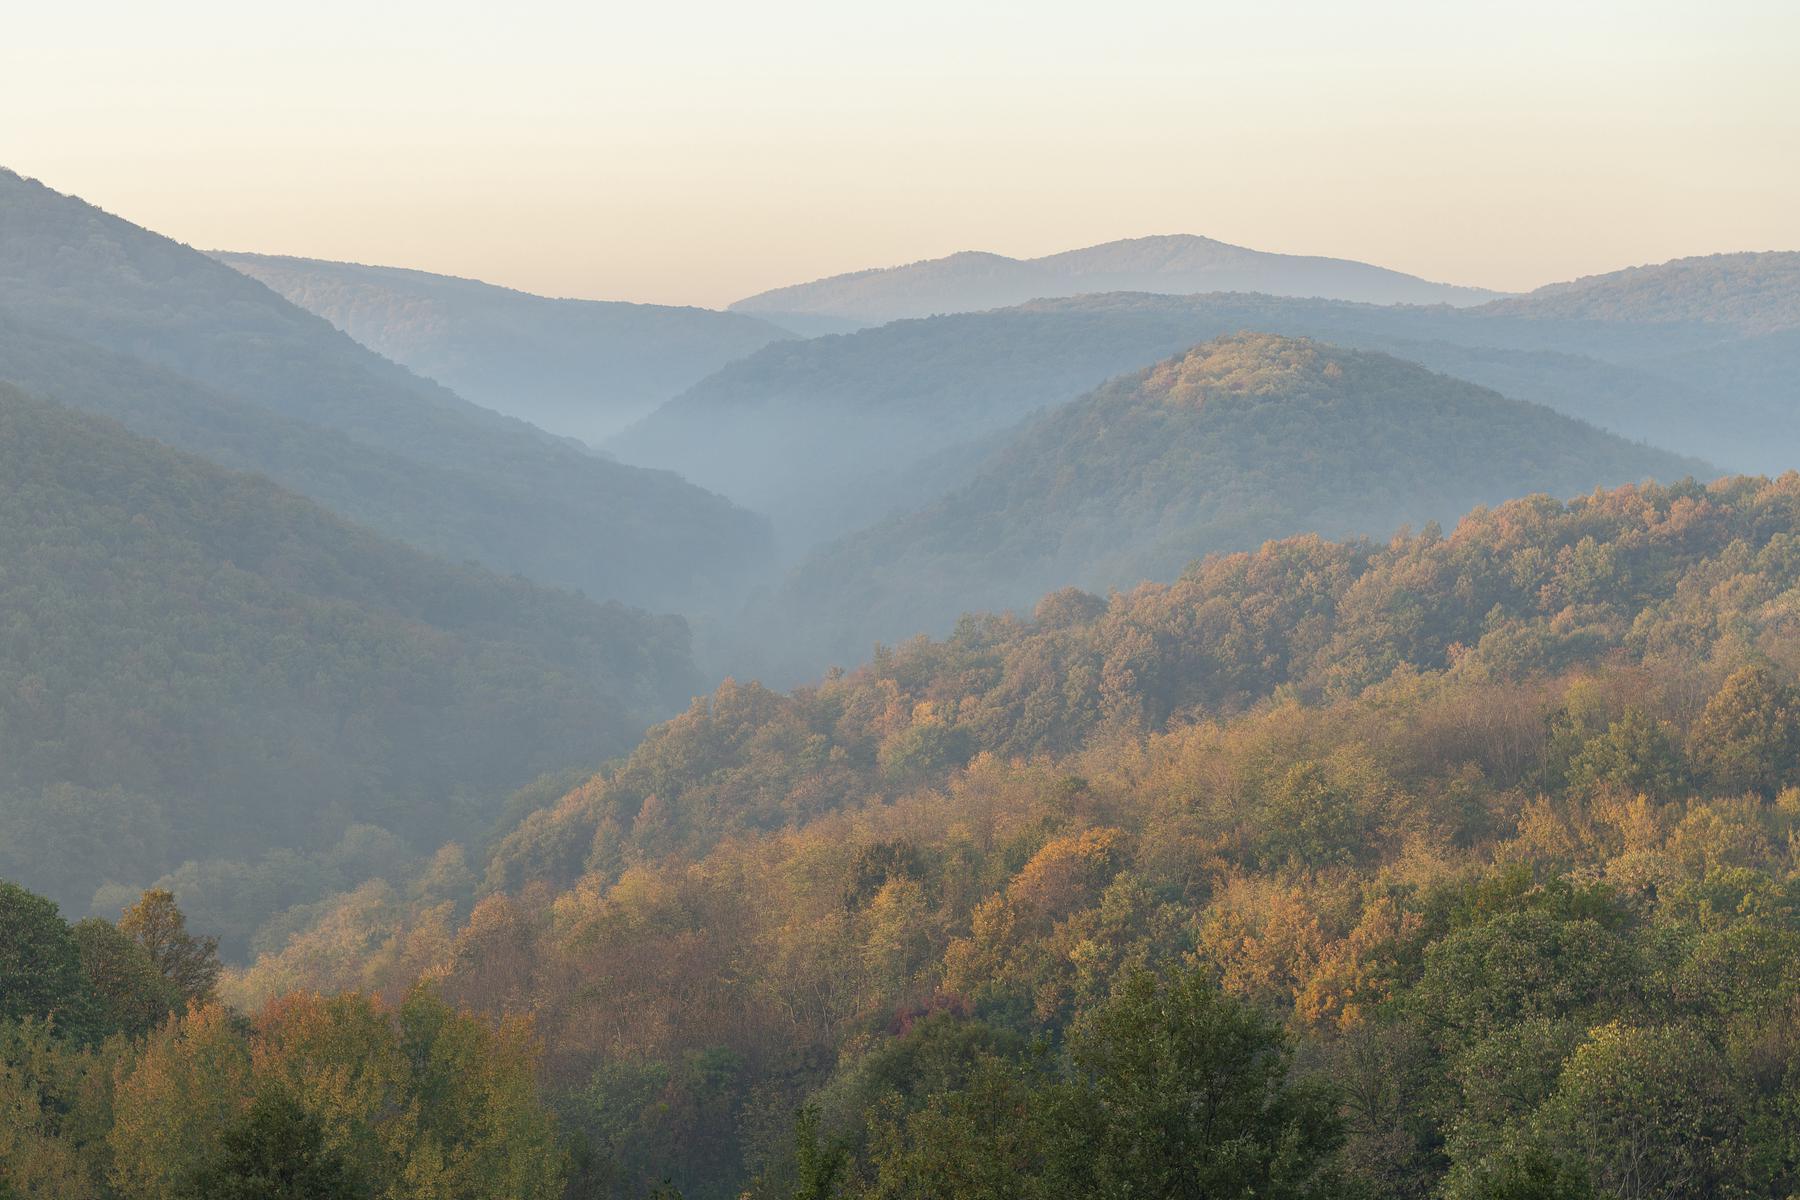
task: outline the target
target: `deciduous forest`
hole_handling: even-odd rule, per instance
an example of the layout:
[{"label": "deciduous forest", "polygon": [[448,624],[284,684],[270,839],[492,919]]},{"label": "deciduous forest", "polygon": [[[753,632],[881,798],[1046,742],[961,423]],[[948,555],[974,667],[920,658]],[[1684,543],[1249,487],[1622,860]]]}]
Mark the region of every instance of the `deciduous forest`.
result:
[{"label": "deciduous forest", "polygon": [[1800,1200],[1800,231],[1795,16],[1781,6],[1513,5],[1502,18],[1393,0],[1232,8],[1132,0],[1110,7],[723,5],[379,5],[294,12],[174,5],[26,6],[1,38],[0,209],[0,1200]]}]

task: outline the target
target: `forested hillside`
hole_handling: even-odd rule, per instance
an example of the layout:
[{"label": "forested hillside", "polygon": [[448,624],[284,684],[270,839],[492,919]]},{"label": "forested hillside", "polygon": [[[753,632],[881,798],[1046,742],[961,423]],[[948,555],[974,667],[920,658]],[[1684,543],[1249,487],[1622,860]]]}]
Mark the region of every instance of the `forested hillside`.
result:
[{"label": "forested hillside", "polygon": [[[229,266],[0,169],[0,316],[6,318],[0,377],[80,407],[113,415],[140,432],[207,456],[229,439],[229,464],[253,468],[361,523],[421,548],[612,599],[672,609],[712,604],[765,563],[769,534],[762,520],[666,473],[625,467],[465,400],[392,364]],[[156,399],[140,409],[134,375],[148,367]],[[73,380],[44,369],[58,360],[74,369]],[[211,415],[221,411],[233,426],[228,439]]]},{"label": "forested hillside", "polygon": [[564,798],[511,816],[467,919],[431,896],[409,901],[404,880],[343,897],[285,949],[227,983],[241,1004],[291,988],[361,987],[400,997],[423,975],[454,1005],[533,1015],[546,1040],[546,1083],[576,1149],[573,1194],[639,1197],[668,1182],[688,1197],[1198,1195],[1786,1197],[1800,1186],[1800,1039],[1796,1038],[1800,800],[1800,475],[1515,501],[1384,545],[1300,537],[1204,562],[1177,581],[1101,598],[1070,590],[1046,596],[1030,619],[970,617],[944,642],[914,641],[790,695],[730,682]]},{"label": "forested hillside", "polygon": [[1453,520],[1470,507],[1536,491],[1567,495],[1636,480],[1710,474],[1703,463],[1631,444],[1556,414],[1388,357],[1270,335],[1240,335],[1211,341],[1031,420],[990,454],[972,480],[922,509],[830,544],[797,569],[763,615],[763,639],[778,644],[784,632],[810,663],[859,661],[876,642],[947,631],[961,611],[1025,606],[1060,584],[1102,591],[1175,575],[1206,553],[1252,548],[1269,538],[1307,531],[1333,536],[1387,533],[1403,524]]},{"label": "forested hillside", "polygon": [[789,334],[753,316],[697,308],[548,298],[476,281],[413,270],[255,254],[217,253],[215,258],[263,283],[294,304],[321,317],[362,344],[477,403],[557,433],[596,443],[722,366]]},{"label": "forested hillside", "polygon": [[[913,491],[910,467],[1011,426],[1027,414],[1076,398],[1110,378],[1211,338],[1246,331],[1302,336],[1394,355],[1523,400],[1546,405],[1615,433],[1732,468],[1778,472],[1800,464],[1800,418],[1793,382],[1800,374],[1800,335],[1788,330],[1751,336],[1728,325],[1613,322],[1525,316],[1499,305],[1471,309],[1390,307],[1252,295],[1166,296],[1117,294],[1041,302],[1006,310],[901,322],[852,334],[771,346],[696,385],[608,444],[625,460],[669,468],[774,517],[784,548],[792,553],[931,499]],[[1756,291],[1740,298],[1744,306],[1774,314],[1791,298]],[[1731,295],[1733,280],[1721,278],[1716,294]]]},{"label": "forested hillside", "polygon": [[1436,283],[1369,264],[1339,259],[1261,252],[1189,234],[1127,239],[1026,260],[972,251],[890,268],[866,270],[771,290],[734,303],[732,311],[765,316],[776,321],[795,318],[875,325],[895,320],[1005,307],[1037,299],[1119,291],[1183,294],[1238,291],[1283,296],[1321,297],[1386,304],[1478,304],[1499,295],[1483,289]]},{"label": "forested hillside", "polygon": [[238,954],[268,915],[366,877],[492,821],[507,793],[542,772],[598,761],[627,747],[647,722],[681,705],[696,684],[683,623],[441,562],[353,527],[258,477],[236,474],[0,384],[0,817],[0,871],[84,914],[100,888],[113,900],[179,868]]},{"label": "forested hillside", "polygon": [[1549,285],[1526,295],[1497,300],[1482,311],[1537,320],[1589,321],[1607,323],[1720,325],[1750,336],[1800,328],[1800,251],[1726,254],[1681,259]]}]

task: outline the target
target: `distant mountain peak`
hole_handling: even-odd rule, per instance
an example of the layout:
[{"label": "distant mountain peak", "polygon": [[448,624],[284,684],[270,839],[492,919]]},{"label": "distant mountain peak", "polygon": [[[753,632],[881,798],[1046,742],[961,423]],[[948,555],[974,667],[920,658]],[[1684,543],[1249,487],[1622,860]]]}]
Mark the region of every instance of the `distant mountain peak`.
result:
[{"label": "distant mountain peak", "polygon": [[1033,300],[1120,291],[1172,294],[1245,292],[1383,303],[1472,305],[1495,299],[1500,293],[1433,282],[1365,263],[1331,258],[1267,253],[1192,234],[1164,234],[1118,240],[1027,260],[972,249],[894,267],[859,271],[767,291],[732,304],[731,310],[776,320],[796,318],[871,325],[904,318],[1006,307]]}]

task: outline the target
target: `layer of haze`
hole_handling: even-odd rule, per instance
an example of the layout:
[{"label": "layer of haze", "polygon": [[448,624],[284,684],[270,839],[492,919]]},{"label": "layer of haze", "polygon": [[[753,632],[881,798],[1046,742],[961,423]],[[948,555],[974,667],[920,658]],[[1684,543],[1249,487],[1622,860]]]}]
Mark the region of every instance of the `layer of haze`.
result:
[{"label": "layer of haze", "polygon": [[712,305],[819,275],[978,248],[1025,256],[1143,233],[1196,232],[1262,249],[1361,258],[1436,279],[1508,289],[1692,253],[1800,247],[1800,7],[1789,3],[1517,2],[1501,5],[1172,2],[852,5],[830,2],[636,4],[397,2],[258,6],[212,0],[152,6],[107,0],[83,6],[16,6],[0,48],[0,163],[196,245],[399,264],[480,277],[543,293]]}]

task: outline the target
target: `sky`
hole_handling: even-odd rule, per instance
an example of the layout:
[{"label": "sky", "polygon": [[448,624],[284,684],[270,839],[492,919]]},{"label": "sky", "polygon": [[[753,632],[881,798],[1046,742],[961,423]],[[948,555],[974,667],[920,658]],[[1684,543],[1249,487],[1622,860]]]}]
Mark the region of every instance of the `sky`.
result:
[{"label": "sky", "polygon": [[1026,257],[1129,236],[1190,232],[1260,249],[1361,259],[1443,281],[1513,290],[1633,264],[1728,250],[1800,248],[1800,5],[1788,0],[1512,0],[1508,3],[1166,2],[760,0],[610,3],[316,0],[305,5],[97,0],[84,4],[9,6],[0,43],[0,164],[193,245],[419,267],[555,295],[717,306],[770,287],[975,248]]}]

